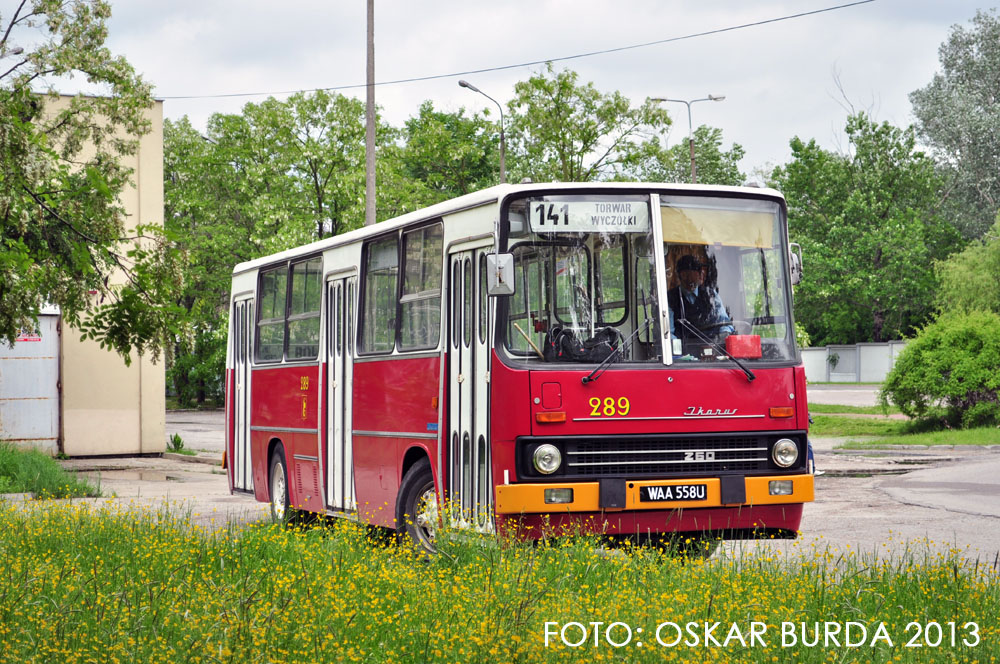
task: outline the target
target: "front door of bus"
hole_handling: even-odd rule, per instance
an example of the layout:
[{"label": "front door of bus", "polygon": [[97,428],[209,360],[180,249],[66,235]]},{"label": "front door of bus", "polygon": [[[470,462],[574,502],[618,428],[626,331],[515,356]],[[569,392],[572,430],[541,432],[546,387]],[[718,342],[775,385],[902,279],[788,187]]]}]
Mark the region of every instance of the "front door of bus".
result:
[{"label": "front door of bus", "polygon": [[253,309],[254,303],[252,299],[244,299],[234,302],[232,322],[233,332],[233,363],[234,367],[233,388],[234,398],[232,402],[234,423],[232,468],[233,476],[233,488],[237,490],[253,491],[253,478],[250,451],[250,393],[251,389],[250,370],[253,343],[254,319]]},{"label": "front door of bus", "polygon": [[453,509],[453,516],[461,525],[484,531],[492,531],[492,486],[489,435],[489,356],[490,302],[486,295],[486,278],[485,258],[487,247],[454,252],[449,255],[449,386],[448,499]]},{"label": "front door of bus", "polygon": [[327,358],[327,450],[325,462],[326,470],[326,501],[329,508],[341,511],[355,511],[356,503],[351,431],[352,426],[353,320],[356,284],[356,278],[352,276],[327,281]]}]

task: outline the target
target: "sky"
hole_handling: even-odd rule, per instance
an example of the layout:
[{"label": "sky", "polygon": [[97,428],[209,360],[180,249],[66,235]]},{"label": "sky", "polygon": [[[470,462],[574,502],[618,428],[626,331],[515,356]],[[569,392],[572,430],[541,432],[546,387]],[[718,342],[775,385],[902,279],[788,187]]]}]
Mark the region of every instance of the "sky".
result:
[{"label": "sky", "polygon": [[[726,147],[733,141],[745,147],[744,173],[787,162],[791,137],[812,138],[828,149],[845,150],[843,128],[849,108],[869,111],[877,120],[905,126],[913,121],[908,93],[927,84],[939,68],[938,49],[954,24],[968,25],[978,8],[991,5],[965,0],[875,0],[869,3],[763,25],[556,63],[605,92],[618,90],[637,104],[647,97],[693,99],[725,94],[725,101],[694,103],[693,122],[722,128]],[[376,82],[445,74],[460,74],[434,80],[376,86],[376,99],[386,120],[399,127],[427,100],[445,111],[494,109],[490,101],[457,85],[463,77],[504,105],[513,95],[514,84],[542,70],[543,64],[462,74],[667,39],[832,7],[851,0],[513,0],[489,3],[466,0],[375,0]],[[200,129],[213,112],[237,113],[247,102],[261,102],[267,95],[181,99],[177,97],[262,92],[284,99],[283,91],[362,85],[365,80],[365,0],[113,0],[108,45],[114,53],[126,56],[164,101],[164,115],[174,120],[186,115]],[[674,121],[668,143],[686,141],[688,125],[685,105],[670,103],[667,107]],[[340,91],[364,99],[363,86]],[[15,0],[0,0],[1,8]]]}]

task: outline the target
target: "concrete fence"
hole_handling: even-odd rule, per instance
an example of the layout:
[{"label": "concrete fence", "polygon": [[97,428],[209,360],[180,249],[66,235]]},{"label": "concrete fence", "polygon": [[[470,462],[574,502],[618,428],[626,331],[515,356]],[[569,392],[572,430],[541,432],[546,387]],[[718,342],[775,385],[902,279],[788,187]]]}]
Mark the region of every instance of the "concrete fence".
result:
[{"label": "concrete fence", "polygon": [[823,347],[801,349],[802,358],[806,373],[807,380],[814,382],[882,382],[894,365],[895,361],[906,342],[901,340],[882,343],[864,343],[852,345],[834,345]]}]

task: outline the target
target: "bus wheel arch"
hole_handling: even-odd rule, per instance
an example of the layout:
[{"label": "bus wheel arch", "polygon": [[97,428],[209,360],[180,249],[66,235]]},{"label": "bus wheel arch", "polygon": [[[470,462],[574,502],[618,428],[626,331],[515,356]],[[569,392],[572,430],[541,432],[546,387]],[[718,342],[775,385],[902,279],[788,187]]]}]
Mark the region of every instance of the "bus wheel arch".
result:
[{"label": "bus wheel arch", "polygon": [[396,518],[398,536],[402,541],[415,547],[423,553],[433,553],[435,549],[435,541],[439,523],[438,502],[430,459],[423,453],[408,469],[403,478],[397,499]]},{"label": "bus wheel arch", "polygon": [[288,467],[283,444],[280,439],[274,438],[268,443],[268,499],[270,503],[270,511],[273,522],[284,523],[288,522],[291,512],[289,492]]}]

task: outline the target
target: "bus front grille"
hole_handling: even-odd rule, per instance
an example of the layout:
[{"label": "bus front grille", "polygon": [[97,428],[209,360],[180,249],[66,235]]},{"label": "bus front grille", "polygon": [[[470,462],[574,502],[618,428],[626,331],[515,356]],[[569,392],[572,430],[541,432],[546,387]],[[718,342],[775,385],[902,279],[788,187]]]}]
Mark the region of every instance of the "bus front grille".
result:
[{"label": "bus front grille", "polygon": [[769,438],[762,436],[747,436],[743,437],[719,436],[720,437],[672,438],[653,440],[583,440],[571,441],[567,443],[565,469],[566,475],[586,477],[617,476],[637,477],[654,475],[659,477],[677,475],[762,472],[768,470]]}]

